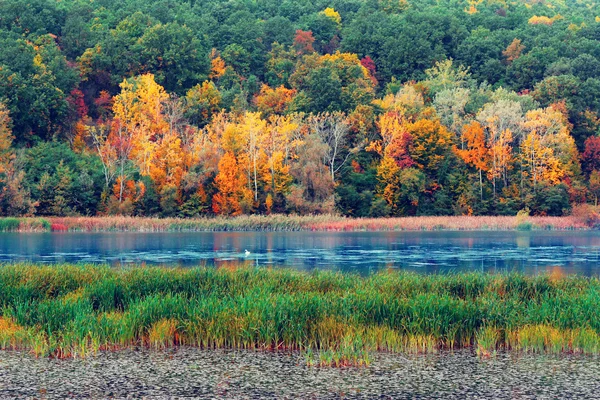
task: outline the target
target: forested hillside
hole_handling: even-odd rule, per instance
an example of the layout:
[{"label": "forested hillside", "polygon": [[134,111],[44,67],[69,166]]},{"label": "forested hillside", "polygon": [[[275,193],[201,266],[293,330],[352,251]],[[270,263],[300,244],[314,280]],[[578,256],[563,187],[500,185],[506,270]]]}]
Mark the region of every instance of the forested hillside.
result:
[{"label": "forested hillside", "polygon": [[179,216],[338,212],[351,216],[367,216],[515,214],[525,208],[538,215],[562,215],[578,203],[596,204],[600,189],[600,6],[589,0],[446,0],[232,0],[0,0],[0,215],[98,215],[111,214]]}]

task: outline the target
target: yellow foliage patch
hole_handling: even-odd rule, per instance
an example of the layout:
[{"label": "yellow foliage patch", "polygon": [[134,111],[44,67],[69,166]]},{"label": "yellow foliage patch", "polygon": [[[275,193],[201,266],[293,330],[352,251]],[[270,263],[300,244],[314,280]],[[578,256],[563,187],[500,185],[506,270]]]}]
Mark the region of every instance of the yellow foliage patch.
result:
[{"label": "yellow foliage patch", "polygon": [[158,348],[165,348],[174,345],[178,343],[177,326],[177,321],[173,319],[161,319],[153,324],[149,331],[149,342],[151,346]]},{"label": "yellow foliage patch", "polygon": [[323,14],[337,23],[338,25],[341,24],[341,18],[340,14],[333,8],[329,7],[323,11]]}]

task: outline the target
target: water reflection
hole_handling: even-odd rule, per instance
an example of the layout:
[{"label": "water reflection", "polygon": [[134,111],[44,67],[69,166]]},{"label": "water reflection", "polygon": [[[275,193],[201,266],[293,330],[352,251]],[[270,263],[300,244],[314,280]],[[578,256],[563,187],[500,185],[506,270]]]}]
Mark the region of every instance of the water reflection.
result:
[{"label": "water reflection", "polygon": [[258,233],[254,232],[206,232],[195,233],[0,233],[0,261],[73,262],[109,263],[114,265],[131,263],[224,266],[252,265],[261,266],[285,266],[308,270],[315,269],[336,269],[366,273],[385,268],[403,269],[427,273],[471,270],[492,271],[516,270],[528,273],[554,273],[559,269],[564,274],[575,273],[598,276],[600,256],[600,232],[357,232],[353,233],[277,232]]}]

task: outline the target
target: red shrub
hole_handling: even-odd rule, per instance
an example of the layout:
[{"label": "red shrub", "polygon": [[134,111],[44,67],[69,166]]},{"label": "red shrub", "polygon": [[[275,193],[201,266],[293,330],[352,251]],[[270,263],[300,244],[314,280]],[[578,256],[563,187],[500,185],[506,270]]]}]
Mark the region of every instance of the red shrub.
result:
[{"label": "red shrub", "polygon": [[61,223],[52,223],[51,226],[51,231],[54,232],[63,232],[68,231],[68,227],[65,225]]}]

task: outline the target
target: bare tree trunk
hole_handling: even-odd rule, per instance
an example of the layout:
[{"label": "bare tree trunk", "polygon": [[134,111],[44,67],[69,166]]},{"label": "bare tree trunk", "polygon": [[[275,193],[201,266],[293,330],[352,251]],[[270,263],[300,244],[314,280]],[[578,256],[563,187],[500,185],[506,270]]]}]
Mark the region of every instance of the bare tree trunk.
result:
[{"label": "bare tree trunk", "polygon": [[482,201],[483,197],[482,180],[482,170],[480,167],[479,171],[479,175],[480,191],[480,201]]},{"label": "bare tree trunk", "polygon": [[332,181],[335,181],[335,173],[344,165],[348,158],[350,153],[336,166],[337,159],[339,158],[340,150],[345,145],[349,129],[345,115],[341,113],[326,113],[311,117],[311,123],[312,129],[328,148],[325,161],[328,166]]},{"label": "bare tree trunk", "polygon": [[257,182],[257,160],[256,153],[253,158],[254,176],[254,200],[257,201],[258,199],[257,195],[258,191]]}]

